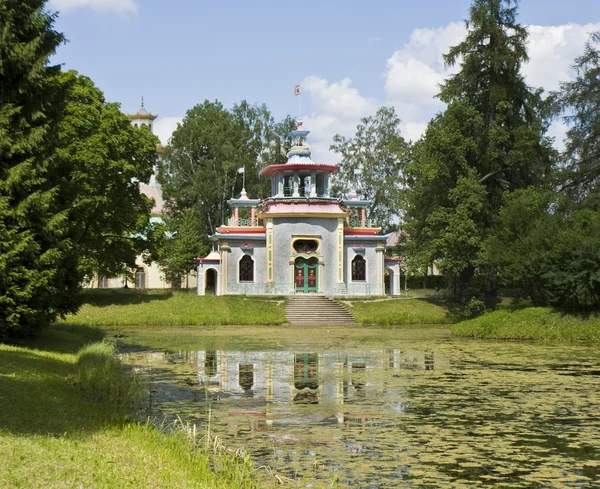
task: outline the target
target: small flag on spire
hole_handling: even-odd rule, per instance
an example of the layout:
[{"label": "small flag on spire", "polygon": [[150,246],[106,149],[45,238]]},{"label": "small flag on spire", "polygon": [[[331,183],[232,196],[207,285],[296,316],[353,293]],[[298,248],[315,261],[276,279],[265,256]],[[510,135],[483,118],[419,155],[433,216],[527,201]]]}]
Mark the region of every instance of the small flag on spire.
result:
[{"label": "small flag on spire", "polygon": [[296,85],[295,88],[295,96],[296,96],[300,95],[301,91],[300,93],[300,85]]},{"label": "small flag on spire", "polygon": [[240,167],[237,171],[237,173],[241,173],[241,174],[245,173],[245,169],[244,167]]}]

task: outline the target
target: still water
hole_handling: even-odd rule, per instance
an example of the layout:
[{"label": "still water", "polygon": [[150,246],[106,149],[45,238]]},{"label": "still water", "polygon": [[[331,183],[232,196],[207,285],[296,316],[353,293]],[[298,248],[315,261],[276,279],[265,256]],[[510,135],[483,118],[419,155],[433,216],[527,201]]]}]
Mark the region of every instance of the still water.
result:
[{"label": "still water", "polygon": [[[124,353],[123,358],[141,368],[152,389],[152,416],[158,419],[178,416],[203,430],[210,405],[212,430],[231,449],[243,448],[252,458],[255,467],[268,466],[274,473],[294,480],[290,487],[331,487],[371,488],[436,487],[553,488],[599,488],[600,482],[600,359],[598,349],[573,346],[520,344],[456,340],[443,333],[425,329],[420,332],[397,332],[378,340],[376,329],[361,341],[301,341],[276,349],[236,349],[234,340],[197,349]],[[277,482],[264,471],[264,486]],[[326,337],[326,330],[311,332]]]}]

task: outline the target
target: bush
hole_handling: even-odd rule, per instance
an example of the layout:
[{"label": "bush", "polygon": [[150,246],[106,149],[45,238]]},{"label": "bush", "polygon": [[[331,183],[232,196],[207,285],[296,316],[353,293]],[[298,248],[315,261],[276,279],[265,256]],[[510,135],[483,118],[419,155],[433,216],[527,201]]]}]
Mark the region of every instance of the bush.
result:
[{"label": "bush", "polygon": [[105,342],[97,342],[84,347],[77,353],[77,368],[75,380],[76,387],[87,397],[98,402],[109,402],[117,406],[130,407],[140,400],[142,392],[142,386],[136,374],[132,370],[126,371],[117,357],[115,347]]},{"label": "bush", "polygon": [[480,299],[476,297],[471,297],[471,299],[465,304],[461,310],[461,316],[465,319],[472,319],[480,316],[485,313],[486,309],[485,303]]}]

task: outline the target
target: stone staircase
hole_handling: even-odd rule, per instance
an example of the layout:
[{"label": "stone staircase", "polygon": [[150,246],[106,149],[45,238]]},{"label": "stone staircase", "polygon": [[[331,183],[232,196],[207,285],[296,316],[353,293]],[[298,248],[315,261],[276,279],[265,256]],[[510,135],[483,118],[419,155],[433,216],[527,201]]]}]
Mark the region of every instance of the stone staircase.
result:
[{"label": "stone staircase", "polygon": [[286,308],[286,317],[290,324],[320,324],[324,325],[335,324],[354,324],[354,318],[345,308],[327,297],[314,295],[296,295],[288,297],[288,302]]}]

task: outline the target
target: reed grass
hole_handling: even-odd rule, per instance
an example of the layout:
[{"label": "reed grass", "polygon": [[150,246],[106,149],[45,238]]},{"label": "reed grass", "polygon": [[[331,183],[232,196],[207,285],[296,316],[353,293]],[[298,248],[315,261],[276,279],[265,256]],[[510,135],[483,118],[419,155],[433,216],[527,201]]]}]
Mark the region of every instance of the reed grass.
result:
[{"label": "reed grass", "polygon": [[139,376],[131,369],[126,370],[116,356],[115,346],[105,342],[97,342],[83,347],[77,354],[75,380],[75,384],[81,393],[92,400],[106,402],[119,406],[133,408],[142,397],[143,387]]},{"label": "reed grass", "polygon": [[509,308],[487,313],[477,318],[455,324],[452,328],[453,336],[512,340],[537,340],[600,343],[600,315],[592,314],[587,316],[570,314],[550,308],[534,307],[525,307],[521,308]]}]

